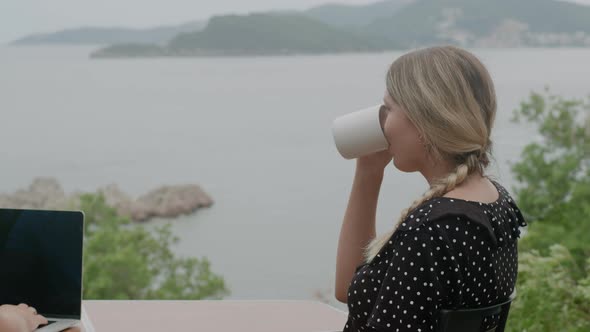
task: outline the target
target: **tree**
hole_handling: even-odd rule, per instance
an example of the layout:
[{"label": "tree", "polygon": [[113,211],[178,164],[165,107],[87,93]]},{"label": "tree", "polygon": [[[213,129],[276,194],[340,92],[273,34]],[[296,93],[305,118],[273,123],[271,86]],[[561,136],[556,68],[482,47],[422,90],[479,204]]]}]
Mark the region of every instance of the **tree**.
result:
[{"label": "tree", "polygon": [[132,225],[128,218],[118,216],[115,209],[107,205],[102,194],[83,194],[81,198],[81,208],[85,215],[84,272],[84,299],[220,299],[229,293],[222,277],[216,275],[210,271],[210,262],[205,258],[176,258],[169,247],[179,240],[171,234],[170,224],[159,227],[152,233],[145,230],[142,226]]},{"label": "tree", "polygon": [[516,199],[529,225],[526,233],[519,243],[519,273],[517,281],[517,297],[512,306],[507,327],[507,331],[590,331],[590,218],[590,100],[566,99],[552,94],[545,87],[545,94],[532,93],[514,113],[513,122],[527,120],[529,124],[536,126],[540,135],[539,140],[526,146],[522,153],[522,159],[511,167],[519,184],[515,189]]}]

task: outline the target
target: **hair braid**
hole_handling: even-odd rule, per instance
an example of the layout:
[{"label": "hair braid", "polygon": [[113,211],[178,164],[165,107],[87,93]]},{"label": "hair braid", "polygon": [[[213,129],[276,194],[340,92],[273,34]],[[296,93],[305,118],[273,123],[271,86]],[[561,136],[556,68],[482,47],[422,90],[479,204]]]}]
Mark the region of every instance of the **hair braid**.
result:
[{"label": "hair braid", "polygon": [[479,155],[472,152],[466,159],[465,163],[457,165],[453,172],[444,177],[433,182],[429,190],[424,193],[421,197],[413,202],[411,206],[403,210],[394,228],[386,233],[373,239],[369,243],[364,249],[364,258],[366,263],[371,262],[385,244],[395,232],[397,228],[411,212],[425,202],[433,198],[442,196],[453,189],[460,184],[473,172],[479,170],[481,161]]}]

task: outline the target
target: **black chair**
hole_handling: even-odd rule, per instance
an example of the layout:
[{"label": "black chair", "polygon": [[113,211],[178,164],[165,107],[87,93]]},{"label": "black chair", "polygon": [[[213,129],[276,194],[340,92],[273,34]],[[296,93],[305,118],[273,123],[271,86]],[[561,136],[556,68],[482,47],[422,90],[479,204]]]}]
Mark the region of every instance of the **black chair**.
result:
[{"label": "black chair", "polygon": [[441,310],[439,318],[439,324],[437,332],[454,332],[458,331],[465,332],[479,332],[484,318],[497,314],[500,314],[500,318],[496,327],[485,332],[504,332],[510,306],[516,295],[516,289],[506,301],[492,306],[470,309],[459,309],[453,310],[445,309]]}]

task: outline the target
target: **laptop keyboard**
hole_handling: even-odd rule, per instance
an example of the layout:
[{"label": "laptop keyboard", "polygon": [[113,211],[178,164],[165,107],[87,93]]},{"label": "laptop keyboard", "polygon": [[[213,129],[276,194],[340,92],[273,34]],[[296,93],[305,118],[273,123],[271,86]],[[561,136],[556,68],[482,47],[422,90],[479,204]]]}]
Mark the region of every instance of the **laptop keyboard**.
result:
[{"label": "laptop keyboard", "polygon": [[48,323],[46,324],[42,324],[37,327],[40,328],[47,326],[56,322],[57,321],[48,320]]}]

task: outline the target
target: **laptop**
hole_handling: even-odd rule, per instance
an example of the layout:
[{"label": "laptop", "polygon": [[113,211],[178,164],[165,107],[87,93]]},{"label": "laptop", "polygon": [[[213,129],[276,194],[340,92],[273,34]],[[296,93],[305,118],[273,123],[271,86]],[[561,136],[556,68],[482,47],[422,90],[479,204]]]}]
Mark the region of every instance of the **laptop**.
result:
[{"label": "laptop", "polygon": [[82,278],[84,215],[82,211],[68,211],[13,209],[0,208],[0,304],[15,304],[24,303],[35,308],[37,312],[48,319],[49,324],[40,327],[35,331],[60,331],[80,323],[82,307]]}]

